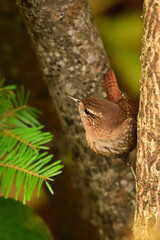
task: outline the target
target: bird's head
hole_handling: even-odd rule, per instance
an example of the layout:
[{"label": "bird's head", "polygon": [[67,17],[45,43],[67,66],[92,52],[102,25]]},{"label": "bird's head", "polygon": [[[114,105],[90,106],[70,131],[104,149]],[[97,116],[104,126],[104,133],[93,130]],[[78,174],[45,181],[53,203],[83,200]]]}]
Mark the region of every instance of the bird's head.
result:
[{"label": "bird's head", "polygon": [[[125,117],[126,116],[122,116],[123,114],[122,110],[120,109],[118,105],[109,101],[108,100],[95,97],[92,97],[81,100],[74,98],[69,96],[69,98],[75,102],[78,106],[79,111],[81,119],[83,123],[85,130],[91,132],[97,130],[95,131],[100,131],[106,128],[111,127],[116,124],[119,123],[119,119],[121,122],[123,117],[123,121]],[[120,118],[116,117],[117,114],[121,116],[122,118]]]}]

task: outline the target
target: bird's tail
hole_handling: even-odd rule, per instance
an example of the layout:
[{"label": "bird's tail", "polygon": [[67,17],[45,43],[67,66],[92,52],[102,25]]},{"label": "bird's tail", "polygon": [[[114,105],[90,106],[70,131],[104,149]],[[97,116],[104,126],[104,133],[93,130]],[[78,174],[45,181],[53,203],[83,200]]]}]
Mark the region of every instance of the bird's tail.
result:
[{"label": "bird's tail", "polygon": [[112,102],[116,102],[120,100],[122,95],[122,93],[119,88],[114,72],[111,68],[104,76],[103,80],[103,84],[107,95],[108,100]]}]

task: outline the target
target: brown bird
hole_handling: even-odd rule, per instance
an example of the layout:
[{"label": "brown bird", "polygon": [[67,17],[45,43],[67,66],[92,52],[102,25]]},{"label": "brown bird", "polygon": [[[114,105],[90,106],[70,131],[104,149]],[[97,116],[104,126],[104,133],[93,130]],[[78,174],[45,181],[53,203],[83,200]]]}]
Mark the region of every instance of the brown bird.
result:
[{"label": "brown bird", "polygon": [[90,148],[98,154],[103,155],[109,157],[121,157],[126,164],[131,167],[132,172],[136,180],[136,176],[133,168],[129,160],[129,153],[133,150],[136,145],[137,114],[138,108],[138,104],[128,99],[119,89],[115,75],[111,68],[104,76],[103,81],[104,87],[107,95],[107,99],[103,99],[94,97],[87,98],[82,100],[77,99],[69,96],[69,98],[76,102],[78,105],[79,113],[85,129],[86,135],[86,139]]}]

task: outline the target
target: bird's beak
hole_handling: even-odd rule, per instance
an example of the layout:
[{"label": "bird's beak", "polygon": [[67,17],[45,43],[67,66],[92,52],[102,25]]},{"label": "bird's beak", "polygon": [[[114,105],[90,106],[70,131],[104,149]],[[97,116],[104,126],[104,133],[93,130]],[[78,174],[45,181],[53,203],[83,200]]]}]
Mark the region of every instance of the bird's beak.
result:
[{"label": "bird's beak", "polygon": [[80,103],[80,100],[72,97],[70,96],[67,97],[69,98],[78,104]]}]

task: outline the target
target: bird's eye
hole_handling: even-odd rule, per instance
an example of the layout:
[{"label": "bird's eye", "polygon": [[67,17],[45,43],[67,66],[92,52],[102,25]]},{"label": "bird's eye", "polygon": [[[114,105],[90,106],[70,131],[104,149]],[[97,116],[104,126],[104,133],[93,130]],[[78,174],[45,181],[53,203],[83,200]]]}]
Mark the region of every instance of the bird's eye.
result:
[{"label": "bird's eye", "polygon": [[90,114],[89,110],[86,109],[84,110],[85,114],[88,114],[86,115]]}]

